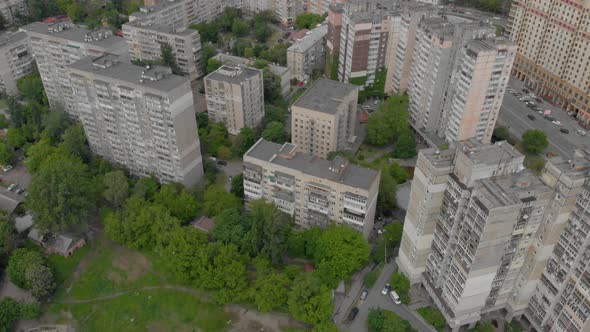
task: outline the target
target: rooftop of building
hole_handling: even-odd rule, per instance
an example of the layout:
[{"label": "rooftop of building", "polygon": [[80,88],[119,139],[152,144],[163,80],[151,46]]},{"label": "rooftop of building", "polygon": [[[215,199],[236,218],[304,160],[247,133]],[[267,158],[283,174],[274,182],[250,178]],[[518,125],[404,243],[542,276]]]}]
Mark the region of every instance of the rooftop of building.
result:
[{"label": "rooftop of building", "polygon": [[454,162],[456,151],[455,149],[450,149],[442,150],[435,148],[430,148],[426,149],[422,149],[418,152],[422,155],[432,164],[436,167],[439,168],[452,167]]},{"label": "rooftop of building", "polygon": [[126,41],[121,37],[114,35],[110,29],[103,28],[92,30],[82,26],[76,25],[67,20],[63,20],[52,23],[35,22],[22,27],[22,30],[33,33],[41,34],[55,38],[59,38],[80,43],[85,43],[99,47],[100,47],[106,50],[116,50],[120,48],[126,48]]},{"label": "rooftop of building", "polygon": [[321,24],[315,28],[310,31],[306,32],[304,36],[300,39],[295,41],[288,49],[288,51],[297,52],[305,52],[317,43],[323,38],[327,35],[328,29],[327,24]]},{"label": "rooftop of building", "polygon": [[475,164],[496,164],[503,160],[515,158],[523,158],[523,155],[507,142],[503,141],[497,142],[493,144],[483,144],[475,139],[468,140],[457,143],[458,148]]},{"label": "rooftop of building", "polygon": [[332,114],[336,112],[337,108],[345,97],[351,93],[358,90],[358,86],[327,79],[318,79],[294,104],[294,106]]},{"label": "rooftop of building", "polygon": [[488,210],[501,207],[513,205],[518,205],[524,202],[532,202],[537,200],[545,194],[551,192],[551,188],[543,183],[540,179],[529,170],[526,170],[521,172],[500,176],[488,178],[476,181],[475,186],[475,190],[478,198],[485,206]]},{"label": "rooftop of building", "polygon": [[231,83],[238,84],[245,81],[250,79],[258,75],[262,75],[262,71],[257,69],[252,68],[242,65],[226,65],[224,64],[216,70],[205,77],[205,79],[209,79],[217,81],[221,81]]},{"label": "rooftop of building", "polygon": [[141,7],[138,11],[133,13],[129,15],[129,20],[132,21],[136,19],[140,19],[143,18],[148,17],[157,13],[168,9],[174,6],[181,5],[187,0],[168,0],[164,1],[161,1],[157,4],[153,6],[147,6]]},{"label": "rooftop of building", "polygon": [[[236,56],[223,53],[219,53],[212,57],[218,60],[225,64],[234,65],[244,65],[248,66],[253,65],[254,61],[250,59]],[[287,73],[289,69],[285,67],[271,63],[269,63],[268,66],[269,70],[275,75],[282,76]]]},{"label": "rooftop of building", "polygon": [[302,38],[311,30],[304,28],[292,34],[292,36],[291,36],[293,40],[297,40]]},{"label": "rooftop of building", "polygon": [[513,44],[509,40],[500,37],[498,38],[492,38],[478,39],[470,41],[466,46],[466,47],[475,52],[485,52],[494,51],[498,49],[507,47]]},{"label": "rooftop of building", "polygon": [[296,151],[297,147],[291,143],[279,144],[261,139],[244,155],[246,156],[302,172],[302,173],[327,180],[340,183],[351,187],[369,190],[372,184],[379,175],[378,171],[348,163],[344,158],[336,158],[332,161]]},{"label": "rooftop of building", "polygon": [[126,27],[132,27],[149,31],[154,31],[159,33],[172,35],[179,36],[189,36],[194,34],[198,34],[198,30],[188,29],[176,29],[171,26],[167,25],[148,23],[144,22],[140,19],[136,19],[136,20],[123,24],[122,28],[125,30]]},{"label": "rooftop of building", "polygon": [[548,160],[548,165],[557,168],[561,172],[565,174],[573,180],[584,179],[590,176],[590,145],[584,149],[579,149],[575,150],[574,157],[573,159],[567,160],[560,156],[554,157]]},{"label": "rooftop of building", "polygon": [[70,68],[129,83],[135,86],[145,86],[157,90],[167,92],[172,90],[188,82],[188,78],[172,74],[171,68],[160,66],[139,66],[131,63],[127,57],[123,57],[108,53],[98,57],[87,57],[76,62],[70,65]]},{"label": "rooftop of building", "polygon": [[8,31],[1,34],[0,35],[0,47],[2,47],[15,43],[24,42],[28,42],[27,39],[27,34],[24,32],[12,32]]}]

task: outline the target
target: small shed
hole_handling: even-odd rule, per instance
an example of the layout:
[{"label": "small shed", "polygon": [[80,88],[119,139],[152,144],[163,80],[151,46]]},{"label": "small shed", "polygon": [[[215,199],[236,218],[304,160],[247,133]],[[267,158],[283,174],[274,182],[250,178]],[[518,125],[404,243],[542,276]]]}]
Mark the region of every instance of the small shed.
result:
[{"label": "small shed", "polygon": [[31,228],[29,232],[28,237],[30,240],[44,248],[47,254],[58,254],[67,257],[69,256],[78,249],[85,245],[85,240],[81,237],[70,234],[59,233],[43,232],[35,228]]}]

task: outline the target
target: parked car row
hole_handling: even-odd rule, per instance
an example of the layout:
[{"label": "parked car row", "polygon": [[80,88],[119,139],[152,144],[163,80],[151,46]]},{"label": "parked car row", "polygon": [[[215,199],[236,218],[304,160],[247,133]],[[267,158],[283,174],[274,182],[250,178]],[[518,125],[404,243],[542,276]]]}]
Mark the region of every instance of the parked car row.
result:
[{"label": "parked car row", "polygon": [[23,188],[18,188],[18,184],[16,183],[12,183],[8,188],[9,191],[14,191],[18,194],[20,195],[21,194],[25,191],[24,190]]}]

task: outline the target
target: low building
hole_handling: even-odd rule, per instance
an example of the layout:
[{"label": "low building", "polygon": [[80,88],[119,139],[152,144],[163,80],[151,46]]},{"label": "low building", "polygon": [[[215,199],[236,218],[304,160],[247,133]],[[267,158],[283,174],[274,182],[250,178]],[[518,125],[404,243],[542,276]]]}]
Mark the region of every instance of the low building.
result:
[{"label": "low building", "polygon": [[224,124],[230,134],[237,135],[241,129],[245,127],[252,128],[258,127],[262,122],[264,115],[264,93],[262,71],[241,65],[234,66],[224,65],[205,77],[205,86],[208,116],[211,121],[219,122]]},{"label": "low building", "polygon": [[358,120],[357,110],[358,86],[325,79],[319,79],[292,105],[292,118],[291,125],[292,141],[302,152],[326,158],[330,152],[347,149],[356,139],[355,132]]},{"label": "low building", "polygon": [[72,255],[77,250],[84,246],[86,242],[84,238],[72,234],[58,233],[44,232],[33,227],[28,234],[28,238],[35,243],[45,249],[46,254],[58,254],[67,257]]},{"label": "low building", "polygon": [[33,59],[31,50],[26,32],[6,32],[0,36],[0,93],[4,93],[13,95],[18,93],[17,80],[33,72]]},{"label": "low building", "polygon": [[308,154],[299,152],[296,145],[288,143],[282,145],[260,139],[244,156],[243,161],[244,193],[246,201],[261,199],[274,203],[279,209],[293,217],[297,225],[306,228],[314,226],[326,227],[332,222],[350,227],[362,233],[367,239],[373,228],[381,172],[351,164],[346,159],[338,157],[331,161]]},{"label": "low building", "polygon": [[328,30],[327,24],[323,24],[304,34],[304,36],[294,42],[287,50],[287,65],[293,77],[302,81],[310,78],[313,70],[324,69],[326,58],[326,51],[325,47],[326,43],[326,37]]}]

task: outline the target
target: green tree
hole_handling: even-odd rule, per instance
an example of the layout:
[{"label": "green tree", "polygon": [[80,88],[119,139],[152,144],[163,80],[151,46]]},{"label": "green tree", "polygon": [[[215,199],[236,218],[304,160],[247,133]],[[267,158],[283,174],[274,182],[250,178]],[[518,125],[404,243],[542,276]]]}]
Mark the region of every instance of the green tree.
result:
[{"label": "green tree", "polygon": [[214,295],[215,299],[221,303],[229,303],[238,300],[246,295],[244,292],[247,286],[247,269],[245,257],[241,256],[238,251],[236,246],[232,245],[220,245],[215,247],[215,253],[213,258],[212,271],[212,278],[207,284],[207,288],[217,290]]},{"label": "green tree", "polygon": [[9,128],[7,132],[7,143],[11,146],[15,147],[16,148],[22,148],[25,144],[27,142],[26,137],[25,137],[21,128]]},{"label": "green tree", "polygon": [[1,213],[0,216],[0,262],[4,263],[6,261],[3,259],[7,258],[14,247],[15,236],[13,224],[9,217],[5,213]]},{"label": "green tree", "polygon": [[230,148],[226,146],[219,146],[216,153],[215,154],[218,158],[223,159],[230,159],[232,155],[232,152]]},{"label": "green tree", "polygon": [[86,17],[86,14],[84,9],[80,3],[74,1],[67,7],[66,12],[68,16],[74,23],[78,23],[83,22],[85,17]]},{"label": "green tree", "polygon": [[133,191],[133,196],[143,198],[148,200],[154,197],[158,190],[160,185],[158,181],[152,176],[148,177],[144,177],[139,180],[134,186]]},{"label": "green tree", "polygon": [[86,143],[87,141],[85,133],[83,127],[79,124],[75,124],[75,125],[68,127],[65,131],[62,136],[62,141],[60,144],[59,148],[63,151],[86,162],[90,161],[91,155],[91,151]]},{"label": "green tree", "polygon": [[302,321],[313,324],[317,324],[329,320],[332,314],[332,309],[331,290],[320,282],[320,280],[312,274],[303,274],[294,281],[288,296],[288,308],[293,317]]},{"label": "green tree", "polygon": [[277,264],[281,262],[283,254],[287,248],[287,241],[291,226],[289,216],[281,211],[273,204],[260,199],[250,203],[250,209],[249,216],[252,224],[250,229],[244,239],[247,243],[247,250],[252,257],[263,255],[269,258],[273,264]]},{"label": "green tree", "polygon": [[297,15],[295,25],[297,29],[312,29],[318,24],[322,22],[323,20],[322,16],[318,14],[308,13]]},{"label": "green tree", "polygon": [[533,130],[529,130],[525,131],[522,137],[522,143],[525,150],[533,154],[537,154],[541,152],[548,147],[548,142],[546,134],[541,130],[535,129]]},{"label": "green tree", "polygon": [[47,102],[43,85],[41,78],[39,74],[32,74],[22,78],[17,81],[17,87],[20,93],[26,101],[47,105]]},{"label": "green tree", "polygon": [[404,274],[396,272],[391,275],[390,280],[391,287],[397,292],[401,299],[404,304],[409,304],[409,297],[408,293],[410,289],[410,283],[408,278]]},{"label": "green tree", "polygon": [[393,151],[393,156],[396,158],[400,158],[404,159],[411,158],[415,157],[417,155],[415,137],[413,133],[408,129],[399,136]]},{"label": "green tree", "polygon": [[191,29],[198,30],[201,38],[202,43],[208,43],[206,42],[215,43],[218,41],[218,31],[219,31],[217,26],[214,22],[212,23],[202,23],[190,26]]},{"label": "green tree", "polygon": [[0,303],[0,332],[8,332],[12,331],[14,325],[20,318],[20,307],[18,302],[13,299],[9,297],[5,297]]},{"label": "green tree", "polygon": [[37,173],[33,176],[26,202],[26,206],[33,216],[36,227],[42,230],[61,231],[75,226],[84,228],[86,224],[86,219],[89,213],[93,209],[96,195],[87,167],[80,159],[69,156],[54,155],[43,162]]},{"label": "green tree", "polygon": [[240,14],[239,10],[235,8],[227,7],[222,14],[217,20],[220,28],[224,30],[226,32],[232,31],[234,22],[239,21],[240,15]]},{"label": "green tree", "polygon": [[396,198],[397,184],[391,175],[387,172],[381,172],[379,191],[377,203],[377,208],[381,213],[392,210],[396,207]]},{"label": "green tree", "polygon": [[398,184],[403,183],[407,180],[408,176],[408,174],[405,168],[394,162],[390,165],[389,169],[390,173],[393,178]]},{"label": "green tree", "polygon": [[270,36],[272,35],[272,30],[269,25],[265,22],[256,22],[254,27],[254,31],[255,35],[257,41],[261,43],[265,43]]},{"label": "green tree", "polygon": [[69,117],[65,112],[61,111],[51,111],[44,116],[43,123],[44,128],[43,135],[47,137],[53,145],[60,142],[61,138],[65,131],[70,125],[70,121]]},{"label": "green tree", "polygon": [[403,233],[403,224],[399,222],[394,222],[389,224],[384,227],[385,232],[383,234],[384,238],[385,238],[388,245],[388,246],[392,248],[398,246],[401,242],[402,237]]},{"label": "green tree", "polygon": [[240,174],[233,177],[231,181],[231,188],[230,193],[234,195],[239,198],[243,199],[244,197],[243,176],[242,172]]},{"label": "green tree", "polygon": [[209,73],[213,72],[223,65],[223,63],[215,58],[209,58],[207,62],[207,73]]},{"label": "green tree", "polygon": [[371,271],[364,276],[364,282],[367,287],[370,288],[374,286],[377,280],[378,276],[377,271]]},{"label": "green tree", "polygon": [[252,290],[254,302],[259,312],[266,312],[285,307],[287,303],[289,293],[287,287],[290,283],[288,278],[285,275],[274,272],[266,274],[258,275],[253,284]]},{"label": "green tree", "polygon": [[13,148],[9,146],[9,145],[2,141],[0,141],[0,164],[5,165],[7,165],[11,163],[11,162],[14,157],[14,152]]},{"label": "green tree", "polygon": [[201,52],[202,60],[202,64],[203,68],[202,69],[208,73],[211,72],[207,70],[208,62],[209,59],[213,57],[216,53],[217,52],[215,48],[212,45],[203,43],[202,46]]},{"label": "green tree", "polygon": [[9,124],[9,121],[4,114],[0,114],[0,128],[7,128]]},{"label": "green tree", "polygon": [[176,59],[171,46],[167,43],[162,43],[160,44],[161,52],[161,60],[165,65],[169,66],[174,74],[178,75],[182,75],[184,74],[181,69],[176,62]]},{"label": "green tree", "polygon": [[232,33],[237,37],[244,37],[248,35],[249,31],[249,27],[248,23],[242,20],[238,19],[234,19],[231,28]]},{"label": "green tree", "polygon": [[25,161],[25,165],[30,173],[36,173],[40,168],[44,161],[54,154],[57,150],[51,143],[48,138],[44,137],[38,142],[29,148],[26,153],[27,157]]},{"label": "green tree", "polygon": [[369,309],[369,314],[367,320],[367,324],[369,332],[408,332],[413,330],[408,322],[404,320],[396,314],[392,312],[379,309]]},{"label": "green tree", "polygon": [[388,122],[387,122],[383,113],[377,113],[368,118],[367,125],[367,134],[366,139],[369,144],[380,146],[387,144],[391,140],[392,132]]},{"label": "green tree", "polygon": [[214,217],[218,215],[226,209],[236,209],[240,211],[242,204],[239,198],[229,193],[221,186],[211,186],[206,189],[204,195],[204,199],[203,208],[206,215]]},{"label": "green tree", "polygon": [[444,331],[445,326],[446,322],[444,317],[440,311],[434,307],[425,307],[417,309],[417,312],[429,323],[438,331]]},{"label": "green tree", "polygon": [[[266,103],[273,103],[280,98],[281,94],[281,84],[280,79],[277,75],[273,74],[271,70],[266,66],[263,70],[263,81],[264,95],[264,99]],[[260,61],[265,61],[264,59]]]},{"label": "green tree", "polygon": [[247,151],[251,147],[255,144],[258,138],[256,132],[252,129],[247,127],[243,127],[236,136],[233,141],[232,148],[232,155],[238,157],[242,157]]},{"label": "green tree", "polygon": [[496,330],[489,320],[488,322],[478,322],[476,326],[473,328],[468,331],[470,332],[493,332]]},{"label": "green tree", "polygon": [[215,216],[215,226],[212,231],[211,235],[215,241],[225,244],[233,244],[239,246],[241,246],[245,235],[250,226],[247,218],[244,218],[238,209],[228,209],[223,210],[219,215]]},{"label": "green tree", "polygon": [[32,265],[28,266],[25,272],[25,276],[27,280],[28,285],[32,295],[39,299],[44,299],[51,295],[55,289],[56,285],[53,274],[52,269],[45,265]]},{"label": "green tree", "polygon": [[508,128],[501,126],[497,127],[496,127],[493,132],[493,136],[497,139],[495,140],[501,141],[506,140],[506,141],[510,139],[510,133],[508,129]]},{"label": "green tree", "polygon": [[268,105],[265,105],[265,113],[264,122],[266,127],[269,123],[274,122],[285,123],[288,117],[288,113],[286,108],[278,106],[270,105],[266,104]]},{"label": "green tree", "polygon": [[268,61],[263,59],[256,59],[254,62],[253,66],[258,69],[263,69],[268,66]]},{"label": "green tree", "polygon": [[209,276],[211,272],[212,265],[210,257],[210,250],[207,238],[205,234],[191,227],[178,227],[171,231],[167,245],[161,248],[161,252],[168,266],[180,280],[195,286],[204,288],[203,284]]},{"label": "green tree", "polygon": [[287,136],[284,130],[284,124],[279,122],[270,122],[266,127],[262,133],[262,137],[266,140],[281,144],[285,143],[287,140]]},{"label": "green tree", "polygon": [[116,170],[108,173],[104,175],[103,179],[103,183],[104,189],[102,193],[102,197],[113,207],[117,208],[122,207],[129,194],[129,189],[128,180],[124,172],[120,170]]},{"label": "green tree", "polygon": [[27,276],[27,270],[37,266],[44,265],[45,262],[43,256],[38,251],[25,248],[20,248],[15,250],[14,250],[8,262],[7,273],[11,281],[20,288],[27,289],[31,289],[30,280]]},{"label": "green tree", "polygon": [[200,205],[196,198],[181,185],[177,184],[166,184],[161,186],[160,191],[154,196],[154,202],[163,206],[167,209],[172,216],[178,219],[183,223],[187,223],[193,220],[198,216]]},{"label": "green tree", "polygon": [[231,50],[232,55],[241,56],[239,57],[244,56],[246,48],[252,48],[252,44],[249,39],[241,38],[240,38],[236,40],[235,41]]},{"label": "green tree", "polygon": [[344,226],[329,226],[323,233],[317,241],[314,257],[314,261],[318,267],[317,272],[324,283],[331,287],[336,287],[339,281],[347,279],[354,272],[368,262],[369,258],[370,249],[369,245],[360,233]]}]

